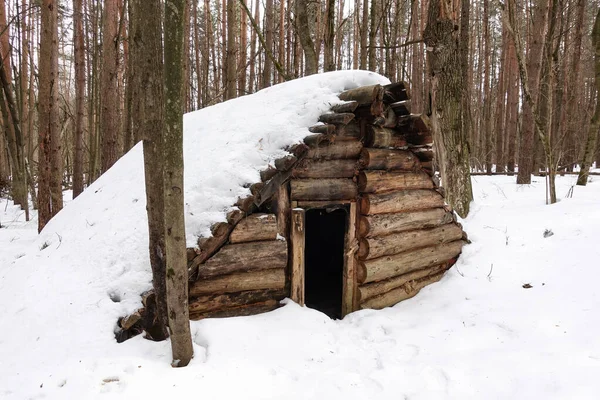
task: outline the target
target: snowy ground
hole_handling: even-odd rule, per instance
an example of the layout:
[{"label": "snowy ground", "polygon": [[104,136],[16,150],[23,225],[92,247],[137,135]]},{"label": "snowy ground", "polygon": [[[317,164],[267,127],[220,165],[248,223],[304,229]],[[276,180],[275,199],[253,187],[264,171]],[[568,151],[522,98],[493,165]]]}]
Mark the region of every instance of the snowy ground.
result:
[{"label": "snowy ground", "polygon": [[[2,224],[9,226],[0,230],[0,319],[4,328],[0,340],[0,399],[162,398],[166,396],[193,395],[207,399],[399,399],[473,398],[478,399],[597,399],[600,393],[600,296],[597,287],[599,273],[600,178],[593,177],[587,188],[575,187],[572,198],[566,198],[576,176],[558,177],[559,204],[544,206],[545,180],[536,177],[531,186],[517,187],[512,177],[478,177],[474,178],[475,203],[464,225],[473,243],[465,248],[459,261],[440,282],[424,289],[418,296],[386,310],[356,312],[340,321],[331,321],[319,312],[289,304],[276,311],[258,316],[196,322],[192,324],[196,357],[187,369],[171,369],[169,343],[152,343],[139,337],[118,345],[111,336],[117,305],[106,296],[109,280],[103,281],[103,294],[90,279],[98,276],[83,265],[73,265],[67,260],[42,267],[18,261],[44,251],[35,237],[35,224],[22,223],[22,213],[2,200]],[[553,236],[544,237],[545,230],[553,231]]]}]

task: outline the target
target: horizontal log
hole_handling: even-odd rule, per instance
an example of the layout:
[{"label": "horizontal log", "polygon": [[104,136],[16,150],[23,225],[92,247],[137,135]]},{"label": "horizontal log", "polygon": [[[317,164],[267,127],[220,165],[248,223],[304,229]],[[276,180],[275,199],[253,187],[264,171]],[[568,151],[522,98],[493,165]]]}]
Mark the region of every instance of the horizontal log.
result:
[{"label": "horizontal log", "polygon": [[202,313],[236,307],[244,306],[249,304],[271,300],[282,300],[286,294],[285,289],[273,289],[246,291],[234,293],[217,294],[211,295],[206,295],[190,298],[189,303],[189,310],[190,314]]},{"label": "horizontal log", "polygon": [[410,114],[412,115],[398,117],[397,124],[397,129],[402,133],[429,132],[431,131],[431,123],[429,118],[424,114]]},{"label": "horizontal log", "polygon": [[292,173],[292,178],[352,178],[358,171],[358,164],[356,160],[352,159],[339,159],[329,160],[305,159],[296,165]]},{"label": "horizontal log", "polygon": [[357,277],[359,283],[367,283],[386,279],[443,263],[460,254],[464,242],[461,240],[423,248],[422,248],[384,257],[358,262]]},{"label": "horizontal log", "polygon": [[275,160],[274,165],[275,163],[275,168],[279,171],[286,171],[290,169],[297,163],[298,159],[299,158],[293,155],[289,155]]},{"label": "horizontal log", "polygon": [[434,152],[432,147],[426,146],[423,147],[411,148],[410,149],[421,162],[427,162],[433,160],[434,156]]},{"label": "horizontal log", "polygon": [[268,300],[264,302],[254,303],[242,306],[219,310],[201,313],[190,313],[190,320],[200,320],[206,318],[219,318],[234,317],[254,315],[271,311],[280,307],[279,301],[275,300]]},{"label": "horizontal log", "polygon": [[390,104],[390,106],[394,111],[397,116],[403,116],[410,115],[411,113],[411,107],[410,109],[411,104],[410,100],[405,100],[396,102]]},{"label": "horizontal log", "polygon": [[346,125],[356,117],[353,113],[327,113],[329,114],[324,114],[319,117],[319,121],[328,124],[333,124]]},{"label": "horizontal log", "polygon": [[339,205],[344,205],[349,204],[356,201],[356,199],[341,199],[336,200],[312,201],[296,201],[296,207],[303,208],[307,210],[313,208],[337,208],[341,206]]},{"label": "horizontal log", "polygon": [[410,281],[398,288],[392,290],[379,296],[373,297],[359,304],[361,309],[381,309],[388,307],[415,296],[423,287],[439,281],[444,275],[445,271],[441,271],[441,272],[418,279]]},{"label": "horizontal log", "polygon": [[450,242],[458,240],[463,237],[463,230],[456,224],[448,224],[428,229],[422,229],[397,233],[393,233],[388,235],[369,238],[364,238],[359,241],[358,259],[362,260],[366,260],[399,253],[417,248],[436,245]]},{"label": "horizontal log", "polygon": [[373,170],[371,171],[361,171],[358,176],[358,188],[360,193],[370,193],[385,192],[394,190],[413,189],[430,189],[434,187],[433,182],[428,174],[424,172],[385,171]]},{"label": "horizontal log", "polygon": [[326,179],[296,179],[291,181],[291,200],[295,201],[302,200],[340,200],[355,199],[358,193],[356,185],[351,179],[335,179],[330,178]]},{"label": "horizontal log", "polygon": [[289,179],[292,173],[292,169],[288,169],[290,170],[284,172],[280,171],[267,182],[263,186],[253,197],[254,203],[256,207],[260,207],[260,206],[274,195],[277,191],[280,186]]},{"label": "horizontal log", "polygon": [[396,131],[396,130],[372,125],[368,125],[366,131],[366,136],[365,147],[384,148],[402,148],[407,146],[407,143],[403,135]]},{"label": "horizontal log", "polygon": [[335,140],[335,135],[331,134],[321,133],[319,134],[310,135],[304,138],[304,143],[311,147],[311,148],[316,147],[328,145]]},{"label": "horizontal log", "polygon": [[253,214],[241,220],[236,226],[230,234],[229,241],[231,244],[266,240],[276,240],[278,231],[276,218],[274,214],[261,214]]},{"label": "horizontal log", "polygon": [[360,237],[370,237],[381,236],[390,234],[400,232],[418,229],[424,229],[455,222],[455,218],[453,213],[447,211],[440,207],[426,210],[410,212],[380,214],[365,216],[361,216],[358,221],[358,231]]},{"label": "horizontal log", "polygon": [[335,112],[336,113],[350,113],[354,112],[359,105],[360,104],[356,101],[348,101],[348,102],[337,104],[331,107],[331,111]]},{"label": "horizontal log", "polygon": [[368,148],[364,147],[362,150],[360,156],[360,163],[365,169],[378,170],[413,170],[419,167],[419,161],[415,155],[411,151],[405,150],[384,149]]},{"label": "horizontal log", "polygon": [[[317,134],[327,134],[329,135],[334,133],[336,129],[336,126],[331,124],[319,124],[321,125],[317,125],[309,127],[309,132]],[[307,143],[305,138],[304,142],[308,145],[310,143]]]},{"label": "horizontal log", "polygon": [[383,99],[385,103],[393,103],[410,99],[409,85],[405,82],[401,81],[400,82],[392,83],[384,86],[384,95]]},{"label": "horizontal log", "polygon": [[361,303],[373,297],[378,296],[397,288],[413,280],[419,279],[445,271],[449,268],[449,263],[444,263],[432,267],[418,270],[405,274],[377,282],[365,284],[358,287],[358,296]]},{"label": "horizontal log", "polygon": [[337,141],[325,146],[320,146],[309,150],[305,158],[312,159],[329,159],[358,158],[362,149],[362,143],[358,141]]},{"label": "horizontal log", "polygon": [[338,141],[359,140],[361,137],[361,131],[359,121],[354,120],[346,125],[340,125],[336,127],[335,136],[335,140]]},{"label": "horizontal log", "polygon": [[364,86],[342,92],[338,97],[344,101],[356,101],[360,105],[371,105],[372,103],[380,98],[383,99],[384,90],[382,86],[378,84],[374,85]]},{"label": "horizontal log", "polygon": [[227,293],[265,289],[283,289],[285,286],[285,277],[286,279],[285,269],[268,269],[264,270],[238,273],[207,279],[200,279],[189,284],[189,297],[195,297],[210,294]]},{"label": "horizontal log", "polygon": [[421,210],[432,208],[441,207],[444,205],[444,199],[440,194],[433,190],[416,189],[418,190],[401,190],[377,194],[365,194],[360,201],[360,207],[361,213],[365,215],[373,214],[394,213]]},{"label": "horizontal log", "polygon": [[418,132],[414,133],[408,133],[403,135],[409,147],[410,146],[431,145],[433,142],[433,136],[431,132]]},{"label": "horizontal log", "polygon": [[203,264],[198,267],[198,278],[206,278],[240,272],[256,270],[284,268],[287,264],[287,242],[279,240],[273,240],[269,241],[258,241],[254,242],[225,245],[214,255]]}]

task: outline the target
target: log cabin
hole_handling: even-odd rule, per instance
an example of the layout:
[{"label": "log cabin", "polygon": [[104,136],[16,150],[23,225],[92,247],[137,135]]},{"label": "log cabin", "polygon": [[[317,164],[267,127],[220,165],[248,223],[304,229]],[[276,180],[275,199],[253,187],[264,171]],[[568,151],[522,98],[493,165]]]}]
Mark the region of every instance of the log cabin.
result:
[{"label": "log cabin", "polygon": [[188,249],[189,273],[189,306],[191,319],[248,315],[274,310],[286,296],[302,305],[322,311],[332,318],[341,318],[355,310],[384,308],[414,296],[425,286],[438,281],[455,262],[467,238],[450,207],[445,204],[443,193],[433,169],[433,141],[428,118],[424,115],[411,114],[409,89],[403,81],[395,84],[365,86],[343,92],[338,96],[343,102],[321,116],[318,124],[308,128],[304,141],[286,149],[290,153],[260,173],[261,180],[250,187],[251,195],[238,201],[236,209],[227,215],[227,221],[212,225],[212,237],[199,239],[197,248]]}]

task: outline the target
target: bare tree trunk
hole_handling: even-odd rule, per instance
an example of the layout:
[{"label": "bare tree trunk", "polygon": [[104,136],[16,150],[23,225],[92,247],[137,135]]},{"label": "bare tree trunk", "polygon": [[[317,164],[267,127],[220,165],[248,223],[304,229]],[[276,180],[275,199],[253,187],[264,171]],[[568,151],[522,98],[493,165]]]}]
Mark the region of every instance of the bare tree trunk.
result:
[{"label": "bare tree trunk", "polygon": [[482,134],[484,137],[484,146],[485,168],[488,174],[492,174],[492,155],[493,151],[492,147],[493,139],[492,141],[491,123],[490,125],[491,117],[490,80],[490,46],[489,23],[489,14],[488,10],[489,0],[483,0],[483,27],[484,31],[483,36],[483,46],[484,74],[483,87]]},{"label": "bare tree trunk", "polygon": [[326,0],[326,15],[325,24],[324,47],[324,72],[335,70],[334,48],[335,38],[335,0]]},{"label": "bare tree trunk", "polygon": [[[242,96],[246,94],[246,87],[247,83],[246,78],[247,48],[247,17],[246,13],[242,12],[240,14],[240,53],[238,63],[238,71],[239,75],[238,82],[238,96]],[[247,0],[242,0],[245,5]],[[253,64],[254,62],[252,59],[251,61]]]},{"label": "bare tree trunk", "polygon": [[[376,57],[377,36],[378,28],[378,0],[371,0],[371,5],[369,19],[369,37],[368,60],[368,69],[371,71],[375,71],[377,66]],[[365,25],[362,29],[366,29]],[[363,25],[366,23],[363,21]]]},{"label": "bare tree trunk", "polygon": [[509,175],[513,175],[515,170],[515,159],[516,141],[518,129],[518,116],[519,110],[518,97],[518,76],[514,46],[509,40],[508,47],[509,55],[506,57],[509,59],[507,73],[508,71],[507,86],[507,99],[506,122],[506,128],[508,141],[507,150],[507,171]]},{"label": "bare tree trunk", "polygon": [[225,61],[226,74],[225,100],[232,99],[237,96],[236,81],[236,74],[237,62],[236,58],[237,54],[237,46],[235,38],[235,34],[237,26],[236,9],[237,0],[227,0],[227,39],[226,62]]},{"label": "bare tree trunk", "polygon": [[73,198],[76,198],[83,190],[83,132],[84,110],[85,100],[84,96],[85,84],[85,63],[84,52],[83,27],[82,0],[73,0],[74,46],[75,70],[75,129],[74,133],[75,147],[74,161],[73,184]]},{"label": "bare tree trunk", "polygon": [[496,147],[495,151],[496,159],[496,171],[497,173],[505,171],[505,164],[504,139],[506,130],[504,126],[505,118],[505,113],[506,95],[505,82],[506,80],[505,71],[508,71],[508,63],[507,52],[508,45],[507,34],[503,28],[502,37],[502,44],[499,75],[497,88],[496,111],[496,126],[495,130],[496,134]]},{"label": "bare tree trunk", "polygon": [[[273,0],[266,0],[265,15],[265,34],[266,50],[272,53],[273,45],[273,22],[274,18],[273,13]],[[265,57],[263,72],[262,77],[262,83],[261,87],[264,88],[272,85],[272,80],[272,61],[269,57]]]},{"label": "bare tree trunk", "polygon": [[360,69],[365,71],[368,67],[368,55],[369,53],[367,37],[368,39],[368,26],[367,22],[369,18],[369,0],[363,0],[362,9],[362,18],[359,24],[360,32]]},{"label": "bare tree trunk", "polygon": [[183,117],[181,100],[183,87],[181,69],[183,61],[183,17],[185,0],[166,0],[165,5],[164,35],[165,89],[165,146],[164,150],[165,208],[165,239],[167,306],[174,367],[186,367],[193,356],[189,319],[187,262],[184,219],[183,144]]},{"label": "bare tree trunk", "polygon": [[308,18],[307,7],[307,2],[300,0],[295,0],[296,20],[296,28],[299,39],[303,49],[306,62],[305,75],[311,75],[318,72],[318,58],[315,49],[315,45],[310,34],[311,30]]},{"label": "bare tree trunk", "polygon": [[438,147],[439,162],[443,182],[446,189],[446,199],[461,217],[467,217],[472,196],[469,161],[469,149],[465,124],[465,110],[463,110],[465,90],[464,73],[463,69],[466,63],[468,44],[463,42],[460,33],[454,26],[460,26],[463,31],[468,27],[468,15],[469,4],[468,0],[463,0],[461,21],[457,20],[459,16],[441,6],[441,0],[430,0],[428,20],[423,36],[428,49],[429,75],[431,81],[432,121],[435,141]]},{"label": "bare tree trunk", "polygon": [[[592,163],[598,136],[598,130],[600,127],[600,99],[596,99],[596,106],[594,114],[589,125],[588,136],[581,164],[581,168],[576,185],[586,186],[590,168]],[[592,40],[595,51],[595,84],[597,93],[600,93],[600,10],[598,10],[596,17],[592,34]]]},{"label": "bare tree trunk", "polygon": [[102,46],[103,56],[103,64],[101,72],[102,91],[101,96],[102,107],[101,110],[101,119],[102,151],[101,156],[102,172],[106,172],[116,161],[118,157],[119,119],[118,112],[119,101],[117,80],[118,76],[118,15],[118,0],[105,0],[104,4],[103,25],[103,42]]}]

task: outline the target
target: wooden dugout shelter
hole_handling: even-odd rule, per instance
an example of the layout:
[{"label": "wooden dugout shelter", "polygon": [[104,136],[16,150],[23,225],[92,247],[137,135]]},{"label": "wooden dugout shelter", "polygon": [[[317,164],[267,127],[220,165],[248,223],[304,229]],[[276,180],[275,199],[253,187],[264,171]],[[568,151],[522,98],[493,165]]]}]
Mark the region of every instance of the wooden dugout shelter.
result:
[{"label": "wooden dugout shelter", "polygon": [[250,186],[251,196],[239,200],[236,209],[227,215],[227,221],[212,226],[212,237],[199,239],[197,249],[188,249],[190,318],[195,320],[210,317],[250,315],[275,309],[284,297],[320,310],[334,318],[340,318],[353,311],[367,308],[380,309],[414,296],[422,287],[439,280],[457,259],[467,238],[452,211],[444,202],[443,192],[434,176],[432,138],[427,116],[410,114],[409,90],[404,82],[387,85],[365,86],[343,92],[338,97],[346,102],[332,107],[331,112],[321,115],[319,124],[309,128],[304,142],[288,148],[289,154],[261,173],[261,181]]}]

